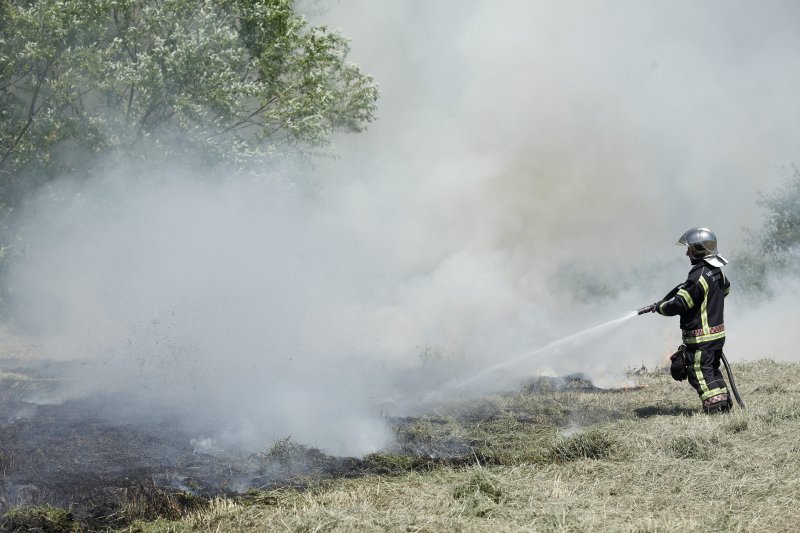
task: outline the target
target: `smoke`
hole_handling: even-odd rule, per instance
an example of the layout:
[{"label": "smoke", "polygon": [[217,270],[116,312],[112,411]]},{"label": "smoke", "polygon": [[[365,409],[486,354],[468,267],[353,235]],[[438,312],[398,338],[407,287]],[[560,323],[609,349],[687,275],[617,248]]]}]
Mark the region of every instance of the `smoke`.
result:
[{"label": "smoke", "polygon": [[[506,270],[495,279],[521,302],[545,309],[533,345],[615,317],[616,310],[645,305],[685,278],[687,267],[679,249],[669,246],[689,226],[709,226],[717,231],[723,253],[730,255],[747,248],[746,228],[758,227],[762,217],[756,202],[760,192],[773,190],[786,176],[785,167],[796,160],[798,105],[793,95],[800,79],[792,66],[800,49],[800,40],[790,23],[799,8],[791,2],[771,2],[759,8],[745,2],[684,2],[656,5],[633,2],[586,2],[473,2],[469,4],[406,2],[389,8],[364,2],[338,3],[327,15],[327,23],[349,29],[356,61],[383,81],[382,117],[367,137],[340,140],[342,151],[365,152],[379,146],[408,158],[400,165],[395,157],[380,170],[405,187],[409,197],[437,206],[432,235],[441,237],[439,250],[455,249],[454,254],[498,253]],[[768,324],[754,302],[740,296],[736,278],[728,314],[742,334],[733,331],[728,348],[734,358],[754,358],[779,351],[783,338],[738,345]],[[665,354],[677,339],[674,322],[642,319],[612,357],[621,364],[649,363],[653,353]],[[585,280],[604,281],[592,291],[573,290]],[[791,317],[791,309],[770,300],[770,310]],[[577,355],[568,360],[584,363],[604,358]]]},{"label": "smoke", "polygon": [[[19,215],[19,233],[27,253],[11,264],[7,276],[17,325],[40,342],[45,357],[82,361],[71,381],[71,394],[124,398],[129,411],[177,415],[225,444],[256,448],[285,435],[334,453],[359,454],[384,446],[389,436],[379,414],[385,404],[403,407],[456,375],[464,378],[530,351],[523,374],[584,372],[601,384],[617,382],[627,367],[661,362],[677,341],[677,323],[649,316],[632,320],[557,352],[535,353],[537,348],[652,302],[684,278],[688,267],[674,241],[686,228],[702,224],[717,231],[723,253],[742,247],[743,227],[759,225],[755,196],[781,179],[777,166],[793,161],[798,140],[796,4],[792,3],[682,2],[659,5],[641,3],[423,2],[374,3],[365,0],[334,4],[311,21],[339,27],[352,39],[352,58],[381,82],[380,120],[365,134],[337,138],[339,158],[288,170],[294,183],[321,183],[320,194],[282,187],[269,171],[258,181],[214,169],[199,177],[174,165],[156,171],[124,167],[94,179],[64,177],[30,200]],[[731,305],[731,352],[747,360],[786,349],[781,338],[744,342],[772,314],[792,303],[772,301],[769,313],[744,315]],[[511,387],[523,373],[498,373],[495,387]]]}]

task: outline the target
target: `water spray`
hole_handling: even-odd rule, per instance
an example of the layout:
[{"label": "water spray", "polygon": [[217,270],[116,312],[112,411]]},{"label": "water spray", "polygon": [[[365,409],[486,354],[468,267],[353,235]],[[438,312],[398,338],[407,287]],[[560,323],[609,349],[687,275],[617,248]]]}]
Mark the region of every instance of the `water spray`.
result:
[{"label": "water spray", "polygon": [[631,312],[623,316],[595,326],[590,327],[578,332],[555,340],[541,347],[529,352],[519,355],[481,371],[470,378],[447,384],[444,387],[445,389],[456,390],[475,383],[490,374],[513,365],[518,362],[556,347],[599,332],[628,320],[636,316],[636,313]]},{"label": "water spray", "polygon": [[[655,312],[659,303],[653,303],[617,318],[558,339],[532,351],[516,356],[481,371],[469,378],[450,382],[444,385],[443,390],[457,390],[476,383],[490,374],[511,366],[521,361],[561,345],[604,330],[612,326],[620,324],[636,316]],[[721,357],[727,373],[731,389],[740,407],[744,409],[745,405],[740,396],[729,364],[723,353]],[[430,393],[425,400],[431,400]],[[673,292],[678,292],[676,287]],[[441,394],[441,390],[435,394]]]}]

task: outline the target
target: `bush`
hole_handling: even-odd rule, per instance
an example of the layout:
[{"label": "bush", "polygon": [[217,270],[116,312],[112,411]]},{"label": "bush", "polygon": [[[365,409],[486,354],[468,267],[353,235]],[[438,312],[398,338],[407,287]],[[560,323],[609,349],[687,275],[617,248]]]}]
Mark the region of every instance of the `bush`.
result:
[{"label": "bush", "polygon": [[775,193],[763,196],[758,204],[767,210],[764,224],[759,235],[759,244],[762,252],[781,258],[795,250],[800,246],[800,168],[793,165],[791,177]]},{"label": "bush", "polygon": [[737,292],[740,288],[743,293],[758,300],[762,300],[771,297],[772,293],[767,283],[769,267],[773,264],[767,256],[759,251],[747,250],[736,253],[731,256],[730,271],[729,275],[731,279],[735,280]]},{"label": "bush", "polygon": [[767,282],[770,272],[791,272],[798,273],[797,260],[800,254],[800,167],[794,166],[786,182],[773,193],[762,195],[757,203],[764,211],[764,220],[760,229],[750,232],[749,242],[750,248],[731,255],[731,274],[745,293],[762,298],[773,296]]}]

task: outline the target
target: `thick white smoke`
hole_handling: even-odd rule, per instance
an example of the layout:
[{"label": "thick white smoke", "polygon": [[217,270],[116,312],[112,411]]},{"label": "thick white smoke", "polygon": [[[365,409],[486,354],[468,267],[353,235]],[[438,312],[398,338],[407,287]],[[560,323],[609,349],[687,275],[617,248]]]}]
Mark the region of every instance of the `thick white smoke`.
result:
[{"label": "thick white smoke", "polygon": [[[315,21],[341,27],[353,40],[352,58],[382,83],[381,118],[366,134],[338,139],[340,158],[319,163],[313,177],[303,168],[291,172],[295,182],[318,181],[324,186],[319,196],[278,188],[269,173],[257,182],[214,171],[208,176],[186,175],[177,165],[146,177],[126,168],[89,181],[65,177],[29,203],[19,218],[28,253],[11,267],[8,277],[19,325],[42,342],[44,356],[87,361],[73,382],[72,394],[134,394],[144,406],[213,425],[212,436],[253,448],[286,435],[336,453],[361,453],[381,447],[389,436],[378,414],[385,404],[402,406],[431,391],[421,374],[405,373],[422,364],[462,377],[650,303],[683,279],[687,269],[674,239],[690,226],[707,225],[716,230],[726,253],[741,247],[742,227],[759,225],[755,196],[782,177],[776,167],[795,160],[799,140],[796,61],[800,46],[795,3],[695,2],[660,4],[633,2],[362,2],[335,3]],[[493,387],[509,387],[526,374],[585,372],[603,384],[616,381],[627,366],[660,362],[677,341],[676,322],[644,316],[557,351],[541,353],[494,379]],[[738,320],[729,351],[742,359],[773,353],[769,343],[747,344],[742,340],[763,315]],[[589,293],[572,290],[584,275],[606,281]]]},{"label": "thick white smoke", "polygon": [[[635,2],[487,2],[455,3],[403,2],[388,7],[364,1],[336,4],[324,19],[346,29],[353,40],[354,58],[383,82],[383,118],[368,136],[341,140],[341,151],[401,153],[380,169],[406,186],[407,196],[438,206],[432,227],[449,229],[438,248],[499,253],[512,275],[498,274],[498,279],[524,302],[546,307],[546,323],[553,333],[598,323],[610,312],[609,302],[585,306],[541,288],[558,272],[573,270],[602,274],[623,296],[614,303],[622,307],[646,303],[682,280],[688,270],[680,249],[670,246],[686,228],[702,225],[717,230],[723,252],[730,255],[746,247],[746,229],[761,225],[757,193],[774,189],[786,176],[785,168],[797,159],[799,103],[794,96],[800,77],[791,66],[800,56],[800,38],[793,25],[799,9],[796,3],[775,1],[761,4],[715,1],[658,4]],[[795,309],[772,300],[765,309],[740,296],[735,281],[728,314],[736,329],[731,331],[728,350],[733,359],[777,355],[787,343],[781,334],[765,340],[761,334],[770,314],[793,318]],[[677,340],[675,320],[654,322],[648,317],[626,327],[627,342],[617,349],[623,363],[648,362],[653,352],[663,353]],[[786,293],[792,285],[774,281]]]}]

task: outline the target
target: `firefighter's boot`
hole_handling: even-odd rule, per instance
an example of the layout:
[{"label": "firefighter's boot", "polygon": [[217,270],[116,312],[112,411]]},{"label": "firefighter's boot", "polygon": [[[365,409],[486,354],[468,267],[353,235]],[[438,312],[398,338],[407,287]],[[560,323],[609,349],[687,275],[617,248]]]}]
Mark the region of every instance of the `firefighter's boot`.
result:
[{"label": "firefighter's boot", "polygon": [[720,394],[707,399],[702,402],[704,411],[709,414],[720,413],[724,413],[730,411],[732,403],[728,393]]}]

